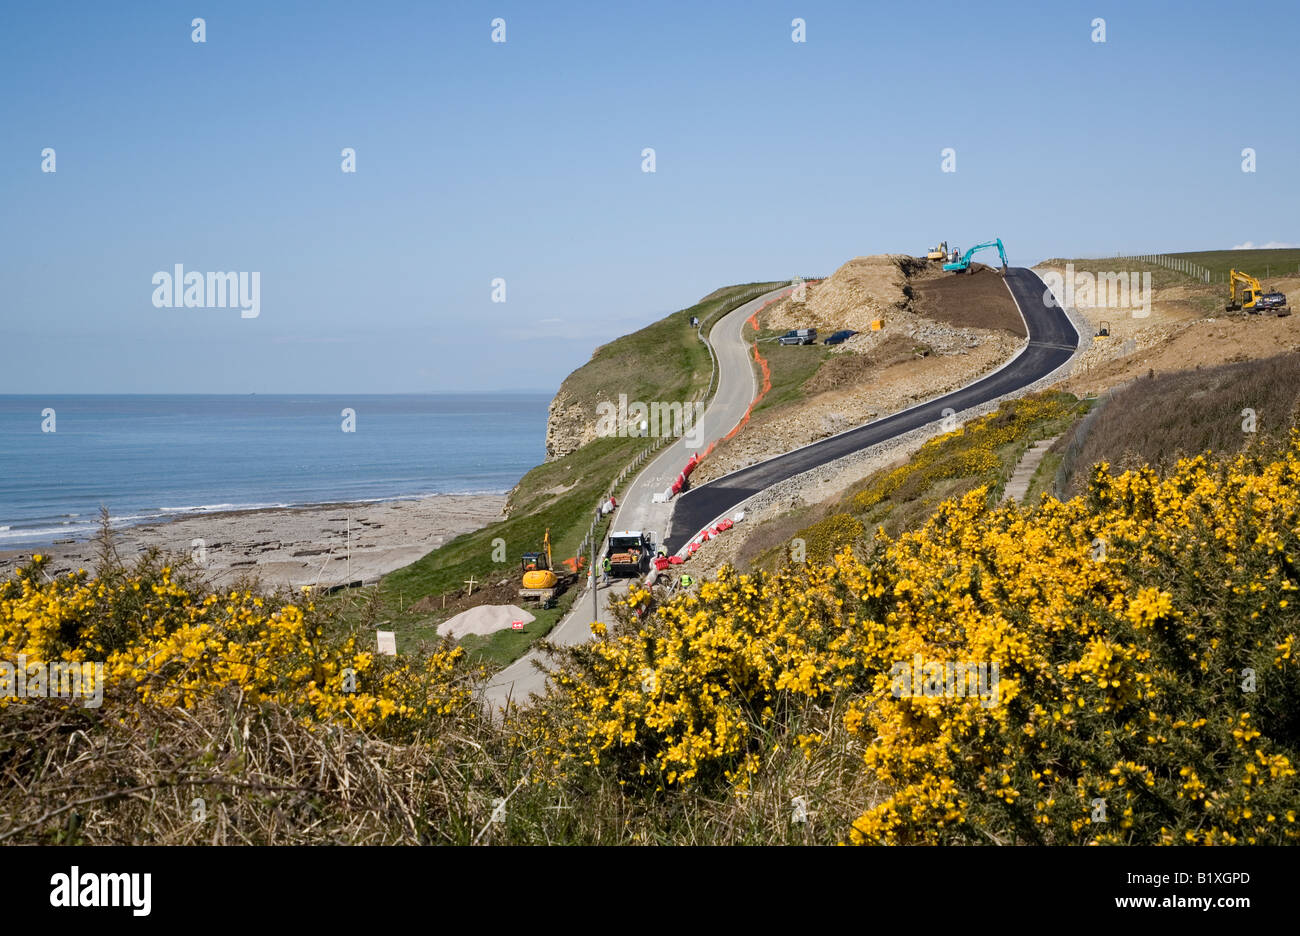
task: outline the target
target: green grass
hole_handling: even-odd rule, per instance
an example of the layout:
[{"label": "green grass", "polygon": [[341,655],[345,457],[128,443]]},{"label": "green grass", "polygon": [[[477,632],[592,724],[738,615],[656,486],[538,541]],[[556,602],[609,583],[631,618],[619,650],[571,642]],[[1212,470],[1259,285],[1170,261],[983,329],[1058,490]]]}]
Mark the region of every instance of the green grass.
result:
[{"label": "green grass", "polygon": [[[820,344],[805,346],[783,346],[774,341],[764,341],[759,344],[759,352],[769,363],[771,386],[761,403],[755,407],[754,413],[770,410],[804,398],[803,387],[831,355],[831,350]],[[761,381],[761,370],[755,365]]]},{"label": "green grass", "polygon": [[[342,626],[386,620],[397,635],[399,652],[436,637],[435,628],[445,616],[410,611],[410,606],[425,596],[459,591],[470,577],[487,584],[520,577],[520,554],[540,549],[545,532],[549,529],[556,563],[575,555],[592,522],[597,504],[611,490],[614,480],[637,454],[659,440],[636,438],[598,438],[566,456],[535,467],[524,476],[509,497],[508,516],[477,531],[461,535],[418,560],[385,576],[365,603],[344,593],[319,601],[332,606]],[[710,354],[688,323],[696,315],[706,327],[726,312],[782,284],[762,283],[721,288],[701,302],[598,349],[590,362],[568,377],[562,387],[580,399],[589,400],[594,421],[597,401],[626,393],[629,400],[658,401],[686,400],[705,389],[711,373]],[[521,631],[509,631],[463,643],[484,660],[507,664],[556,624],[578,590],[575,585],[553,609],[529,609],[538,619]]]},{"label": "green grass", "polygon": [[1124,272],[1151,272],[1153,289],[1163,289],[1177,286],[1184,287],[1200,282],[1189,275],[1158,264],[1148,263],[1127,258],[1115,258],[1055,258],[1043,261],[1042,266],[1064,267],[1067,263],[1072,264],[1076,273],[1088,272],[1094,274]]},{"label": "green grass", "polygon": [[[1300,249],[1283,248],[1277,249],[1198,251],[1162,254],[1163,256],[1188,260],[1211,271],[1212,285],[1217,286],[1224,284],[1231,269],[1246,272],[1264,281],[1282,276],[1300,276]],[[1067,260],[1059,258],[1043,261],[1043,265],[1062,266],[1067,262],[1072,263],[1077,271],[1100,272],[1138,271],[1152,273],[1152,285],[1156,289],[1198,282],[1194,277],[1159,264],[1145,263],[1128,258],[1110,257],[1106,258],[1075,258]]]},{"label": "green grass", "polygon": [[1173,254],[1169,255],[1186,259],[1209,269],[1215,283],[1225,281],[1230,269],[1244,271],[1263,280],[1274,277],[1300,275],[1300,248],[1203,251]]},{"label": "green grass", "polygon": [[1063,457],[1061,452],[1055,450],[1055,446],[1045,453],[1031,478],[1024,501],[1026,505],[1037,504],[1042,493],[1055,494],[1054,481]]},{"label": "green grass", "polygon": [[710,352],[688,323],[692,316],[699,316],[706,333],[721,315],[782,284],[773,282],[740,285],[719,290],[690,308],[674,313],[638,331],[597,348],[589,362],[568,376],[561,385],[559,394],[589,406],[594,419],[597,402],[604,400],[617,400],[620,393],[626,394],[629,401],[684,401],[707,385],[712,368]]}]

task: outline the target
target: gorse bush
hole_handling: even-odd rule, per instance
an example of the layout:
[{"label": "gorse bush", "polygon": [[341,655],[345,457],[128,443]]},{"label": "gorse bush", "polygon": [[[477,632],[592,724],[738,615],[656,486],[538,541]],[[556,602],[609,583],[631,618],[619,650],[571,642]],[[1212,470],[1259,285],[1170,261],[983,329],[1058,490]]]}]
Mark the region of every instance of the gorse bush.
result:
[{"label": "gorse bush", "polygon": [[945,479],[983,476],[990,484],[1002,482],[1003,462],[996,452],[1000,447],[1026,440],[1026,432],[1035,425],[1067,420],[1077,411],[1078,404],[1074,397],[1063,393],[1043,393],[1004,403],[999,410],[949,433],[927,441],[906,464],[881,476],[853,497],[852,508],[861,514],[894,495],[911,496],[918,489]]},{"label": "gorse bush", "polygon": [[805,543],[805,560],[814,563],[828,563],[840,549],[857,541],[865,531],[864,525],[856,518],[849,514],[836,513],[798,531],[796,536]]},{"label": "gorse bush", "polygon": [[[879,533],[819,560],[745,576],[730,569],[673,598],[634,587],[614,621],[594,625],[590,643],[555,651],[551,691],[539,701],[492,720],[481,718],[474,694],[483,676],[447,645],[394,660],[360,649],[359,634],[331,637],[319,610],[240,589],[219,591],[161,558],[49,579],[39,557],[0,587],[0,652],[4,659],[106,661],[105,710],[92,716],[63,699],[0,700],[0,770],[15,780],[1,794],[2,840],[69,840],[47,791],[93,803],[94,841],[112,841],[115,828],[149,841],[149,814],[130,791],[200,783],[219,785],[232,800],[224,840],[271,841],[842,841],[858,843],[1239,844],[1294,842],[1300,834],[1298,618],[1300,543],[1300,434],[1287,442],[1230,457],[1183,459],[1164,474],[1146,468],[1117,475],[1097,464],[1083,497],[1026,507],[992,504],[986,486],[944,503],[923,527],[895,538]],[[347,758],[373,743],[376,797],[349,799]],[[201,726],[193,744],[155,749],[152,738],[163,724]],[[808,543],[839,546],[854,526],[832,515]],[[156,839],[188,842],[197,833],[173,817]],[[292,739],[340,734],[299,759]],[[81,766],[76,739],[84,734],[101,759]],[[982,665],[981,678],[956,685],[945,675]],[[1018,416],[979,429],[998,440]],[[509,800],[509,818],[491,821],[492,803]],[[108,759],[129,758],[129,785]],[[791,824],[792,797],[812,818]],[[67,783],[42,780],[52,763]],[[285,832],[278,808],[301,824]],[[295,780],[275,794],[278,771]]]},{"label": "gorse bush", "polygon": [[193,707],[202,696],[236,689],[249,703],[272,702],[307,720],[373,730],[382,736],[401,737],[431,717],[466,712],[471,705],[474,670],[464,663],[462,650],[447,647],[395,661],[358,648],[356,635],[326,636],[319,620],[309,619],[311,610],[244,590],[212,591],[196,576],[179,571],[156,554],[148,554],[131,571],[112,565],[93,578],[83,571],[50,579],[44,574],[46,559],[39,555],[0,586],[0,660],[103,662],[105,688],[125,688],[146,704]]},{"label": "gorse bush", "polygon": [[[555,676],[568,707],[547,709],[543,755],[554,769],[603,767],[647,788],[748,786],[772,743],[808,747],[791,715],[812,705],[843,708],[842,728],[863,738],[865,764],[886,790],[843,834],[859,843],[1243,843],[1292,841],[1298,836],[1295,760],[1300,733],[1300,692],[1294,655],[1300,519],[1300,442],[1273,459],[1185,460],[1164,480],[1149,470],[1113,477],[1099,465],[1085,499],[1045,502],[1039,510],[989,506],[984,488],[945,505],[925,528],[892,541],[880,537],[866,562],[846,549],[831,563],[745,576],[731,572],[566,656]],[[897,694],[895,666],[916,661],[997,664],[996,705],[982,698]]]}]

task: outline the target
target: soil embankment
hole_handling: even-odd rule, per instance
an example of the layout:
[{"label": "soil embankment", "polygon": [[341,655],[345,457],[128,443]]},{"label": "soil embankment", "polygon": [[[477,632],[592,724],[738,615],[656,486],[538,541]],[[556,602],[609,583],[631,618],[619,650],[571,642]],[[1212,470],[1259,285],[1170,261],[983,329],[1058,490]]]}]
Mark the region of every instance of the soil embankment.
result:
[{"label": "soil embankment", "polygon": [[1025,325],[999,272],[977,263],[970,274],[943,273],[940,264],[905,256],[884,255],[852,259],[821,284],[810,285],[802,302],[794,297],[773,304],[759,320],[767,335],[795,328],[817,328],[821,339],[844,328],[859,332],[840,345],[779,348],[761,340],[758,348],[772,358],[773,386],[782,384],[781,368],[801,367],[796,385],[783,388],[779,404],[757,409],[750,423],[739,434],[717,446],[692,479],[697,484],[962,387],[1007,361],[1026,340]]}]

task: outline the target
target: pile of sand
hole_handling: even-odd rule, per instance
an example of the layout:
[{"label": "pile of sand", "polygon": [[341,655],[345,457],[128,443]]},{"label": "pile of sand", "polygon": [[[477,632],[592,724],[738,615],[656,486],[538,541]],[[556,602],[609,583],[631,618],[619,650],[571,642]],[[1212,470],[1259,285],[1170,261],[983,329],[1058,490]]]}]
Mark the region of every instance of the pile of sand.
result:
[{"label": "pile of sand", "polygon": [[819,284],[808,288],[805,301],[784,300],[772,306],[765,317],[767,327],[775,329],[814,327],[825,335],[841,329],[851,329],[861,332],[870,330],[872,321],[907,308],[910,299],[904,289],[907,284],[907,276],[899,263],[916,261],[899,255],[879,255],[856,258],[845,263],[830,277]]},{"label": "pile of sand", "polygon": [[514,605],[483,605],[463,611],[436,627],[439,636],[449,635],[458,640],[468,634],[484,635],[510,628],[513,621],[522,621],[525,625],[535,620],[535,616]]}]

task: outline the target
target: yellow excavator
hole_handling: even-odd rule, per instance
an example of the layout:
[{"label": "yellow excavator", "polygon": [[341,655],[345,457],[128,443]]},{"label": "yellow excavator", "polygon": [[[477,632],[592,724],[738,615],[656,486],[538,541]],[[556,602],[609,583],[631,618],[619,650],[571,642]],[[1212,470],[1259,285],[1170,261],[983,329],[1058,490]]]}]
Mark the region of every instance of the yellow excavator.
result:
[{"label": "yellow excavator", "polygon": [[946,240],[937,246],[930,249],[927,255],[927,259],[932,261],[937,260],[943,261],[948,259],[948,246]]},{"label": "yellow excavator", "polygon": [[1229,274],[1230,293],[1226,310],[1231,311],[1244,310],[1253,314],[1272,313],[1282,316],[1289,314],[1286,295],[1280,292],[1265,292],[1259,280],[1247,273],[1233,269]]},{"label": "yellow excavator", "polygon": [[521,566],[522,576],[519,597],[539,600],[543,607],[548,607],[554,599],[572,581],[573,575],[566,573],[559,575],[554,571],[549,536],[549,528],[544,535],[543,551],[524,553],[521,558]]}]

